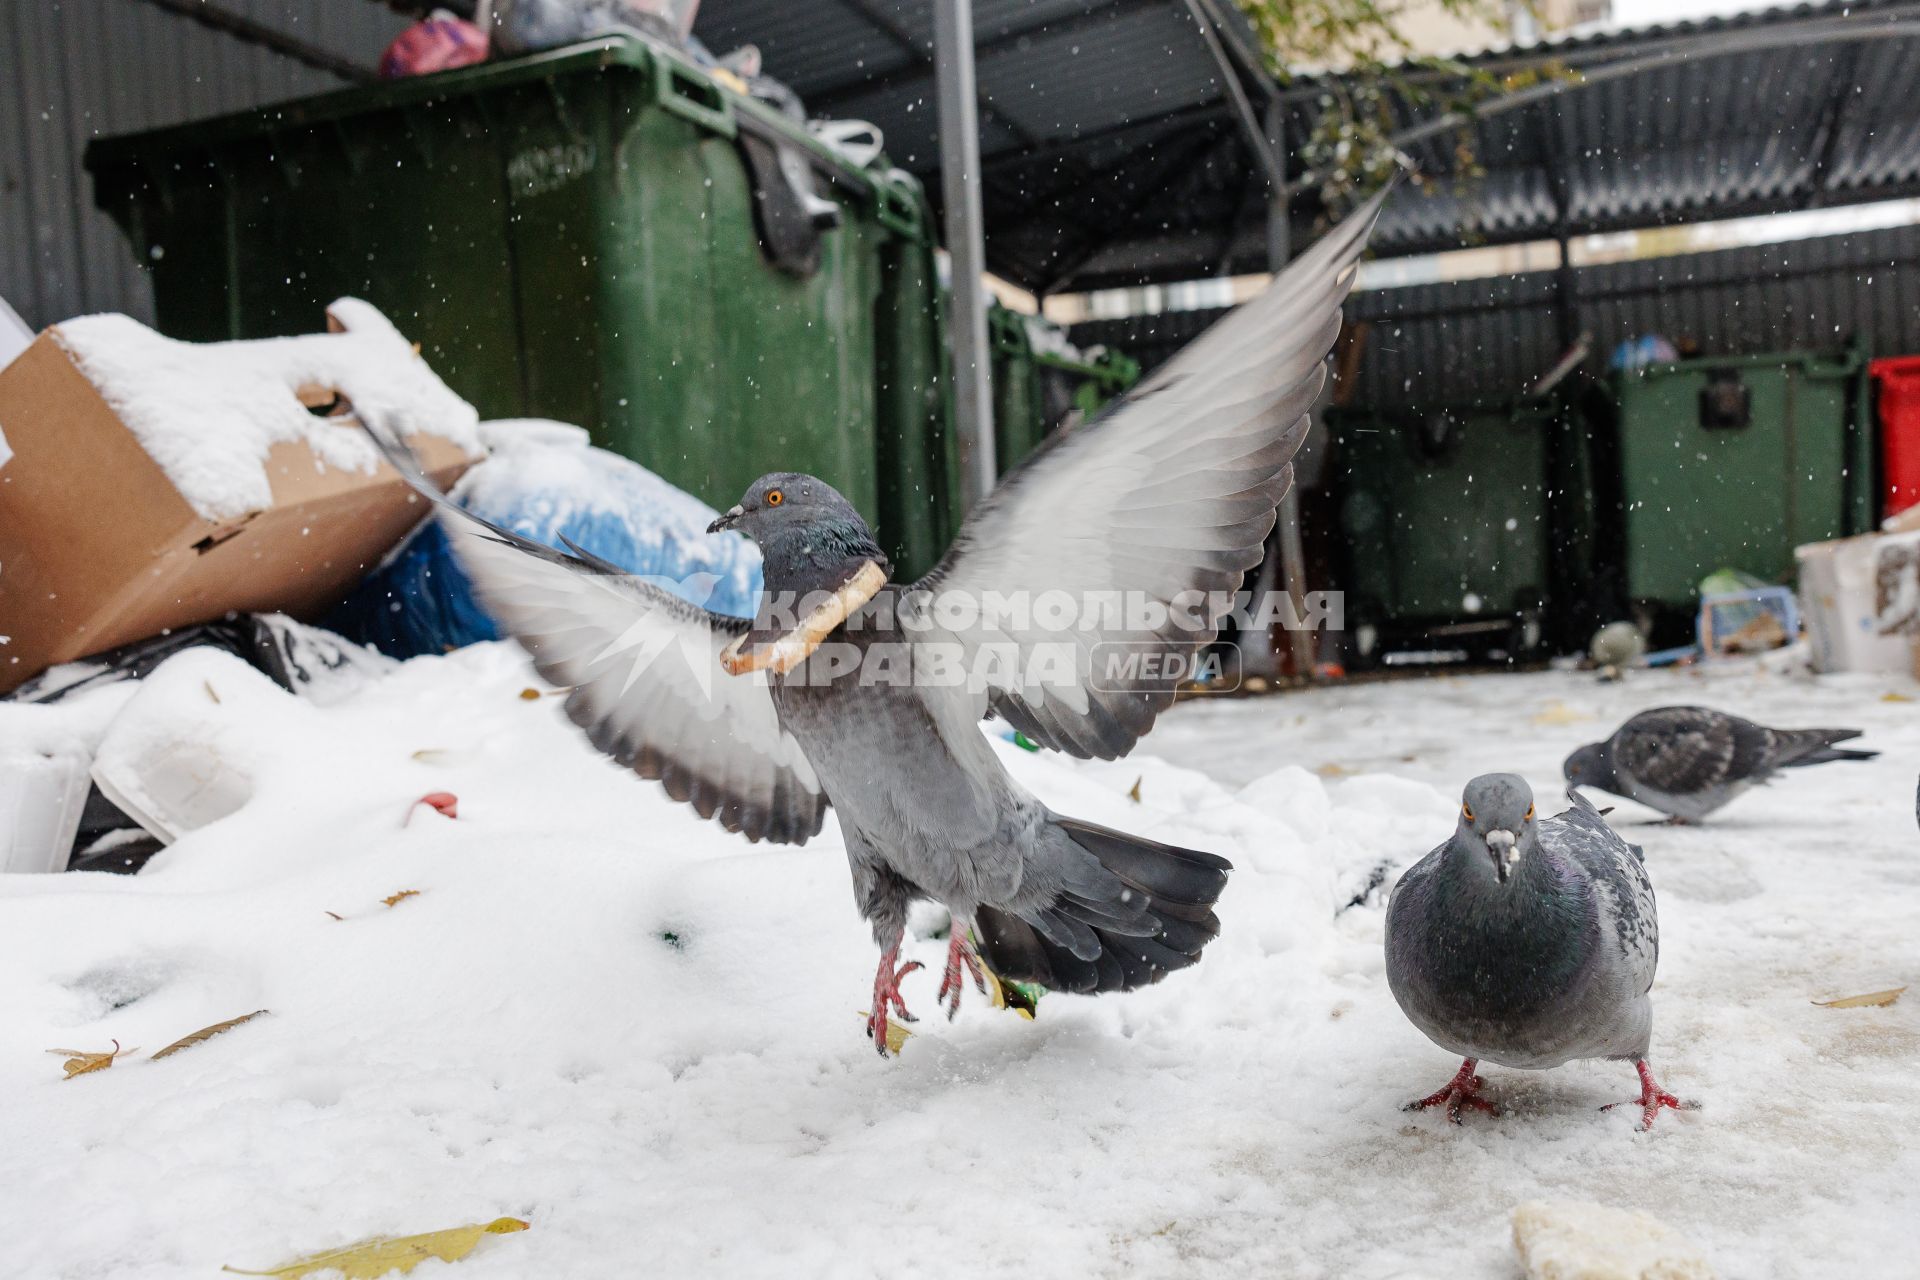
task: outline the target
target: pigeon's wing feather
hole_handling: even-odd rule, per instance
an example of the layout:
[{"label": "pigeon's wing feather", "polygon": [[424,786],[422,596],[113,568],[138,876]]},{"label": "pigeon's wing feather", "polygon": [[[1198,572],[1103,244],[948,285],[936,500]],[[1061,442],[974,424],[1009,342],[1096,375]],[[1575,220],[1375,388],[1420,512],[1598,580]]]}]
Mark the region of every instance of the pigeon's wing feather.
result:
[{"label": "pigeon's wing feather", "polygon": [[450,501],[420,473],[406,448],[369,428],[369,433],[408,483],[438,507],[454,550],[490,615],[528,651],[542,677],[567,690],[566,711],[595,747],[645,778],[661,781],[670,796],[753,841],[801,844],[820,830],[829,801],[797,741],[781,727],[766,681],[758,675],[730,676],[720,666],[720,651],[750,625],[744,620],[716,614],[591,556],[556,551],[475,516]]},{"label": "pigeon's wing feather", "polygon": [[1753,749],[1738,729],[1747,723],[1718,712],[1696,707],[1670,707],[1644,712],[1634,717],[1613,737],[1612,754],[1617,769],[1635,782],[1670,795],[1692,795],[1722,787],[1752,775]]},{"label": "pigeon's wing feather", "polygon": [[[1245,572],[1259,562],[1306,426],[1306,414],[1324,382],[1324,363],[1383,191],[1287,268],[1262,295],[1233,312],[1088,426],[1057,436],[1016,470],[971,513],[952,549],[932,573],[907,590],[906,606],[933,620],[923,638],[947,643],[960,659],[977,716],[991,709],[1040,744],[1082,757],[1113,758],[1126,753],[1172,699],[1189,657],[1211,640]],[[1095,673],[1095,647],[1118,661]]]},{"label": "pigeon's wing feather", "polygon": [[727,674],[720,665],[721,649],[750,625],[744,620],[715,615],[637,577],[600,572],[559,553],[542,554],[477,532],[449,531],[457,552],[489,613],[528,651],[542,677],[568,691],[565,710],[596,748],[643,777],[660,781],[670,796],[753,841],[802,844],[821,829],[828,802],[799,744],[780,724],[764,676]]},{"label": "pigeon's wing feather", "polygon": [[1644,852],[1620,837],[1576,788],[1567,790],[1572,808],[1543,824],[1541,838],[1570,854],[1586,873],[1595,891],[1602,926],[1618,947],[1623,966],[1637,995],[1650,991],[1658,961],[1658,921],[1654,891],[1644,864]]}]

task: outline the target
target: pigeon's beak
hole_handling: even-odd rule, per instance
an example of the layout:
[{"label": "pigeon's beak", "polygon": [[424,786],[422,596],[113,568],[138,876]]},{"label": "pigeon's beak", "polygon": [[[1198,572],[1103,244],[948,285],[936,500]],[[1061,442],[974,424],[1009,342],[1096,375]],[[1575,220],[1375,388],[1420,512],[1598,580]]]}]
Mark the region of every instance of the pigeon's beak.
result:
[{"label": "pigeon's beak", "polygon": [[707,533],[716,533],[733,528],[744,515],[744,508],[737,504],[709,524]]},{"label": "pigeon's beak", "polygon": [[1496,829],[1487,832],[1484,838],[1492,858],[1498,883],[1505,884],[1510,876],[1518,857],[1517,840],[1515,833],[1502,829]]}]

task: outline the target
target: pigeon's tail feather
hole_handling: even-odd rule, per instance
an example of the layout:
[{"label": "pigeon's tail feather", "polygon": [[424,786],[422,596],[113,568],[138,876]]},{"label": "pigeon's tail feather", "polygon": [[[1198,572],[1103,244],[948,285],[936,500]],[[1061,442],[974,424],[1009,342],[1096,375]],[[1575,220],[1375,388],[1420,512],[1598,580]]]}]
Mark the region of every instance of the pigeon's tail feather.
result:
[{"label": "pigeon's tail feather", "polygon": [[1837,747],[1833,745],[1859,737],[1862,731],[1854,729],[1774,730],[1774,765],[1778,768],[1791,768],[1838,761],[1855,761],[1872,759],[1879,755],[1877,751]]},{"label": "pigeon's tail feather", "polygon": [[1056,818],[1053,823],[1085,855],[1050,904],[1017,914],[982,906],[975,919],[986,964],[1004,977],[1083,994],[1130,990],[1159,981],[1166,973],[1193,965],[1221,927],[1212,909],[1224,889],[1232,864],[1214,855],[1168,845],[1075,820]]}]

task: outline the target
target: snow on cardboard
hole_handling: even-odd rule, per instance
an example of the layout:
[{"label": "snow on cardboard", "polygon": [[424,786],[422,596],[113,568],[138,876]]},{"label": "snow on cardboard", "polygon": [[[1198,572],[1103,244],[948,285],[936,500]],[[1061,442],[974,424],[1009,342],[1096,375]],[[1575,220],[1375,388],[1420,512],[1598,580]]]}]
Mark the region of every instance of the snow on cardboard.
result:
[{"label": "snow on cardboard", "polygon": [[325,335],[199,345],[172,341],[121,315],[89,316],[51,327],[0,374],[0,420],[14,455],[0,466],[0,678],[2,693],[49,666],[234,610],[280,610],[301,616],[329,605],[426,513],[347,414],[360,413],[405,435],[439,484],[450,484],[480,452],[474,409],[449,390],[387,320],[366,303],[344,298],[328,308]]}]

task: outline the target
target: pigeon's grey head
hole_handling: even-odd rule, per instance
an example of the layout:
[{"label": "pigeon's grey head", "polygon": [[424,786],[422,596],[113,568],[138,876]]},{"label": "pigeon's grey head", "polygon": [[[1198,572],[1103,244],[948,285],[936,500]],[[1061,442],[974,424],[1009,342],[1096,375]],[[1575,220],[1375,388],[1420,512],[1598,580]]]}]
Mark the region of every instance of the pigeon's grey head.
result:
[{"label": "pigeon's grey head", "polygon": [[1490,774],[1476,777],[1465,787],[1455,842],[1472,854],[1482,855],[1498,883],[1506,883],[1522,859],[1534,850],[1536,817],[1533,795],[1525,780],[1514,774]]},{"label": "pigeon's grey head", "polygon": [[1563,765],[1563,772],[1568,782],[1575,786],[1593,786],[1605,788],[1614,781],[1614,769],[1605,743],[1592,743],[1581,747],[1568,756]]},{"label": "pigeon's grey head", "polygon": [[764,475],[750,485],[740,502],[709,524],[708,533],[734,528],[763,544],[785,532],[807,532],[817,528],[846,529],[871,537],[870,530],[856,508],[835,489],[816,477],[802,473],[784,472]]}]

